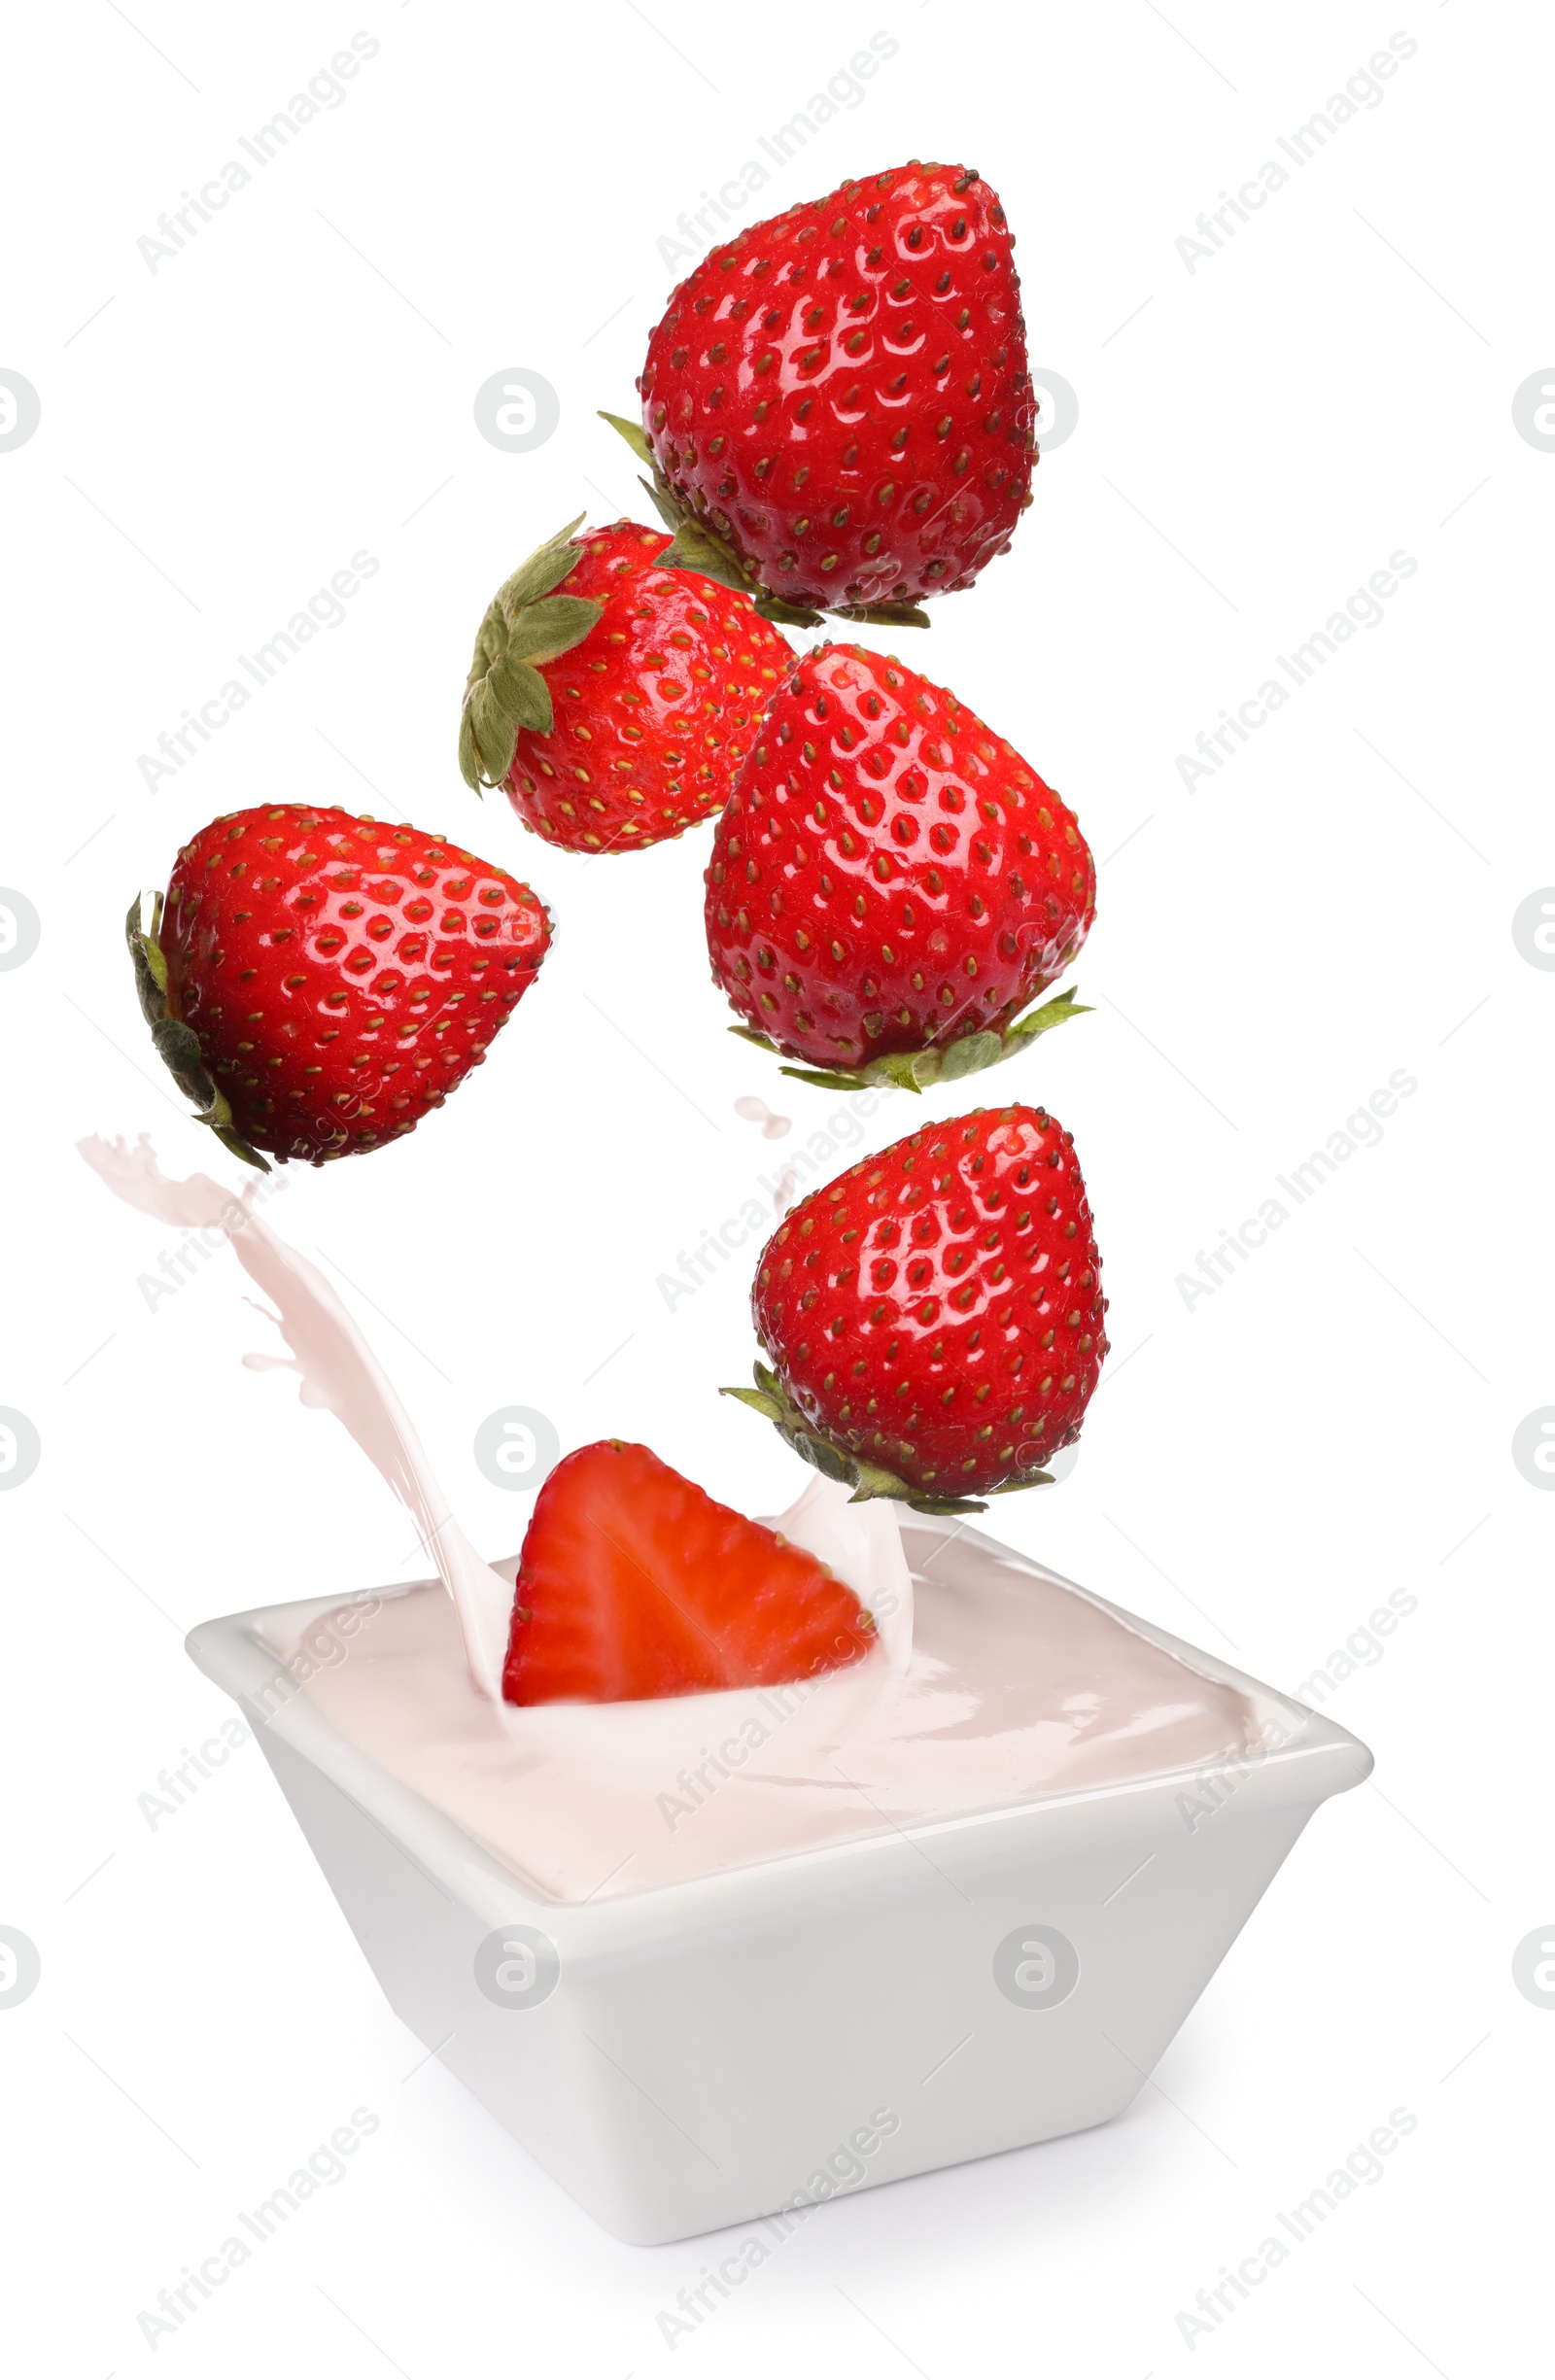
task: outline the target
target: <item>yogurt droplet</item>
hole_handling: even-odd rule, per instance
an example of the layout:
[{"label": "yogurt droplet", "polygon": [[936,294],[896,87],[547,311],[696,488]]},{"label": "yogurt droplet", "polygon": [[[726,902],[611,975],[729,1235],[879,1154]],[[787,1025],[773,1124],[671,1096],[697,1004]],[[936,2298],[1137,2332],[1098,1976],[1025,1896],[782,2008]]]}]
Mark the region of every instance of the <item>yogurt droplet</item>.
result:
[{"label": "yogurt droplet", "polygon": [[773,1112],[759,1097],[743,1096],[733,1101],[735,1112],[744,1120],[761,1124],[764,1138],[771,1140],[785,1137],[792,1127],[792,1120]]}]

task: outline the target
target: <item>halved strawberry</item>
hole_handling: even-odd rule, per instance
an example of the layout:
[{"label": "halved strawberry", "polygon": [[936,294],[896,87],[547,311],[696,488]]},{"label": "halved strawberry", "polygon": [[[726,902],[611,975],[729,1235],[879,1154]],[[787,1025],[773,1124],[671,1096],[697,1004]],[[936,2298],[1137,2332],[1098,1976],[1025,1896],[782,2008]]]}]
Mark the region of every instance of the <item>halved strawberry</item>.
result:
[{"label": "halved strawberry", "polygon": [[540,1489],[521,1555],[502,1694],[509,1703],[620,1702],[792,1682],[860,1661],[875,1642],[875,1624],[852,1592],[812,1556],[714,1500],[641,1445],[610,1440],[584,1446],[560,1462]]}]

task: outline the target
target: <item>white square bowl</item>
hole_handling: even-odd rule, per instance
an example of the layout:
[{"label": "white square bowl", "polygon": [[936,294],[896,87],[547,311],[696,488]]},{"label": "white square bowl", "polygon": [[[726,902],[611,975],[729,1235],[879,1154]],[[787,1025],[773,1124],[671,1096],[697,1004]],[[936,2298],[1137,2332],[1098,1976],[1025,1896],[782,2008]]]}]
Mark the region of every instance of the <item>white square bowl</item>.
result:
[{"label": "white square bowl", "polygon": [[[1122,2112],[1141,2087],[1319,1804],[1365,1778],[1372,1755],[1345,1730],[1147,1623],[1089,1597],[1152,1642],[1249,1697],[1265,1730],[1263,1754],[898,1828],[607,1901],[559,1904],[349,1742],[300,1690],[278,1699],[275,1651],[342,1603],[335,1595],[204,1622],[187,1639],[190,1657],[242,1706],[356,1936],[395,2012],[597,2222],[625,2241],[657,2244],[1097,2124]],[[916,1571],[952,1532],[916,1520],[903,1533]],[[1011,1550],[964,1529],[953,1534],[1012,1561]]]}]

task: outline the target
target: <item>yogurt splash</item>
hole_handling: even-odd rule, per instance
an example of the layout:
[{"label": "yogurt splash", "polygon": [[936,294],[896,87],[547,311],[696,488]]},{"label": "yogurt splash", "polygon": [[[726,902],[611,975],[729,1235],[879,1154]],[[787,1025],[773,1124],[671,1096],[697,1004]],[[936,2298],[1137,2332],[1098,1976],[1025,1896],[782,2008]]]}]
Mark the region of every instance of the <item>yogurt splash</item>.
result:
[{"label": "yogurt splash", "polygon": [[[221,1230],[244,1268],[269,1298],[290,1357],[253,1353],[244,1359],[247,1368],[295,1370],[302,1403],[334,1413],[411,1515],[454,1607],[470,1680],[481,1697],[500,1704],[513,1596],[512,1583],[479,1556],[456,1521],[410,1421],[366,1341],[326,1277],[253,1212],[259,1180],[236,1194],[202,1173],[178,1182],[161,1173],[148,1134],[133,1147],[92,1136],[78,1144],[82,1156],[115,1194],[134,1208],[186,1230]],[[913,1593],[895,1513],[882,1503],[851,1504],[846,1488],[815,1476],[773,1527],[828,1565],[875,1614],[881,1643],[869,1662],[902,1674],[911,1659]]]},{"label": "yogurt splash", "polygon": [[334,1413],[408,1511],[455,1606],[471,1679],[480,1695],[499,1702],[512,1601],[512,1588],[475,1551],[454,1519],[408,1417],[361,1333],[326,1277],[253,1212],[254,1185],[236,1194],[203,1173],[177,1181],[161,1173],[148,1134],[134,1146],[91,1136],[78,1144],[81,1154],[109,1189],[127,1204],[177,1227],[225,1230],[241,1266],[273,1303],[273,1319],[292,1354],[247,1356],[249,1369],[290,1368],[298,1374],[301,1403]]}]

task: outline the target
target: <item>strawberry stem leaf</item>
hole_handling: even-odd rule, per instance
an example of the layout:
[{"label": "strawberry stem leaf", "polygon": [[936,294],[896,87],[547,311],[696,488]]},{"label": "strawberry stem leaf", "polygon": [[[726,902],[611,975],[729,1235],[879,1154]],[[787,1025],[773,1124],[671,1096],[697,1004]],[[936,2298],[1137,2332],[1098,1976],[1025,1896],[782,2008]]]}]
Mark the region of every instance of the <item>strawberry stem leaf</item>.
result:
[{"label": "strawberry stem leaf", "polygon": [[164,899],[159,892],[154,896],[151,929],[142,927],[143,896],[137,895],[126,915],[125,935],[133,965],[139,1004],[156,1049],[179,1089],[195,1105],[197,1121],[208,1126],[233,1155],[263,1172],[271,1170],[266,1159],[250,1145],[233,1123],[229,1104],[207,1069],[198,1036],[188,1023],[171,1016],[167,998],[168,967],[159,940]]},{"label": "strawberry stem leaf", "polygon": [[[914,1052],[896,1052],[872,1061],[863,1068],[809,1069],[784,1063],[779,1070],[785,1075],[822,1089],[851,1091],[869,1087],[894,1087],[917,1093],[939,1082],[955,1082],[1018,1055],[1042,1034],[1092,1009],[1079,1001],[1077,992],[1064,990],[1008,1024],[1001,1033],[989,1030],[965,1035],[944,1045]],[[777,1049],[767,1037],[752,1029],[736,1026],[728,1028],[759,1047]]]},{"label": "strawberry stem leaf", "polygon": [[775,1399],[755,1389],[736,1387],[720,1389],[720,1395],[729,1396],[743,1403],[773,1423],[780,1425],[783,1419],[783,1409]]},{"label": "strawberry stem leaf", "polygon": [[[807,1420],[774,1371],[758,1361],[753,1366],[754,1388],[725,1387],[719,1391],[770,1420],[790,1448],[827,1477],[853,1488],[852,1501],[885,1499],[906,1503],[914,1510],[936,1515],[971,1514],[986,1510],[985,1502],[973,1499],[939,1495],[829,1441]],[[1032,1470],[1002,1483],[989,1493],[1003,1494],[1053,1482],[1049,1472]]]},{"label": "strawberry stem leaf", "polygon": [[652,467],[653,460],[646,436],[639,423],[632,421],[604,409],[597,409],[599,418],[615,430],[631,448],[640,462]]},{"label": "strawberry stem leaf", "polygon": [[927,628],[932,625],[928,614],[919,606],[904,601],[893,603],[888,601],[877,604],[838,607],[833,616],[855,623],[888,627],[909,627]]},{"label": "strawberry stem leaf", "polygon": [[501,783],[512,764],[519,730],[549,736],[554,726],[553,703],[540,668],[582,642],[602,616],[603,605],[584,598],[553,594],[580,558],[571,538],[585,517],[580,514],[537,548],[501,586],[482,619],[466,682],[458,744],[461,774],[473,791]]},{"label": "strawberry stem leaf", "polygon": [[1090,1005],[1079,1002],[1077,989],[1059,992],[1040,1007],[1023,1015],[1006,1030],[1004,1054],[1008,1056],[1044,1033],[1083,1014],[1094,1013]]},{"label": "strawberry stem leaf", "polygon": [[639,484],[649,497],[665,527],[671,531],[673,536],[680,525],[680,516],[674,505],[662,491],[661,487],[639,477]]},{"label": "strawberry stem leaf", "polygon": [[749,594],[750,585],[725,544],[705,530],[703,525],[683,516],[675,527],[671,545],[657,558],[659,567],[693,570],[735,592]]},{"label": "strawberry stem leaf", "polygon": [[792,604],[771,593],[759,593],[753,600],[753,607],[759,615],[773,624],[808,629],[819,626],[824,616],[821,612]]},{"label": "strawberry stem leaf", "polygon": [[831,1090],[850,1091],[858,1087],[858,1078],[849,1075],[785,1066],[778,1071],[815,1087]]}]

